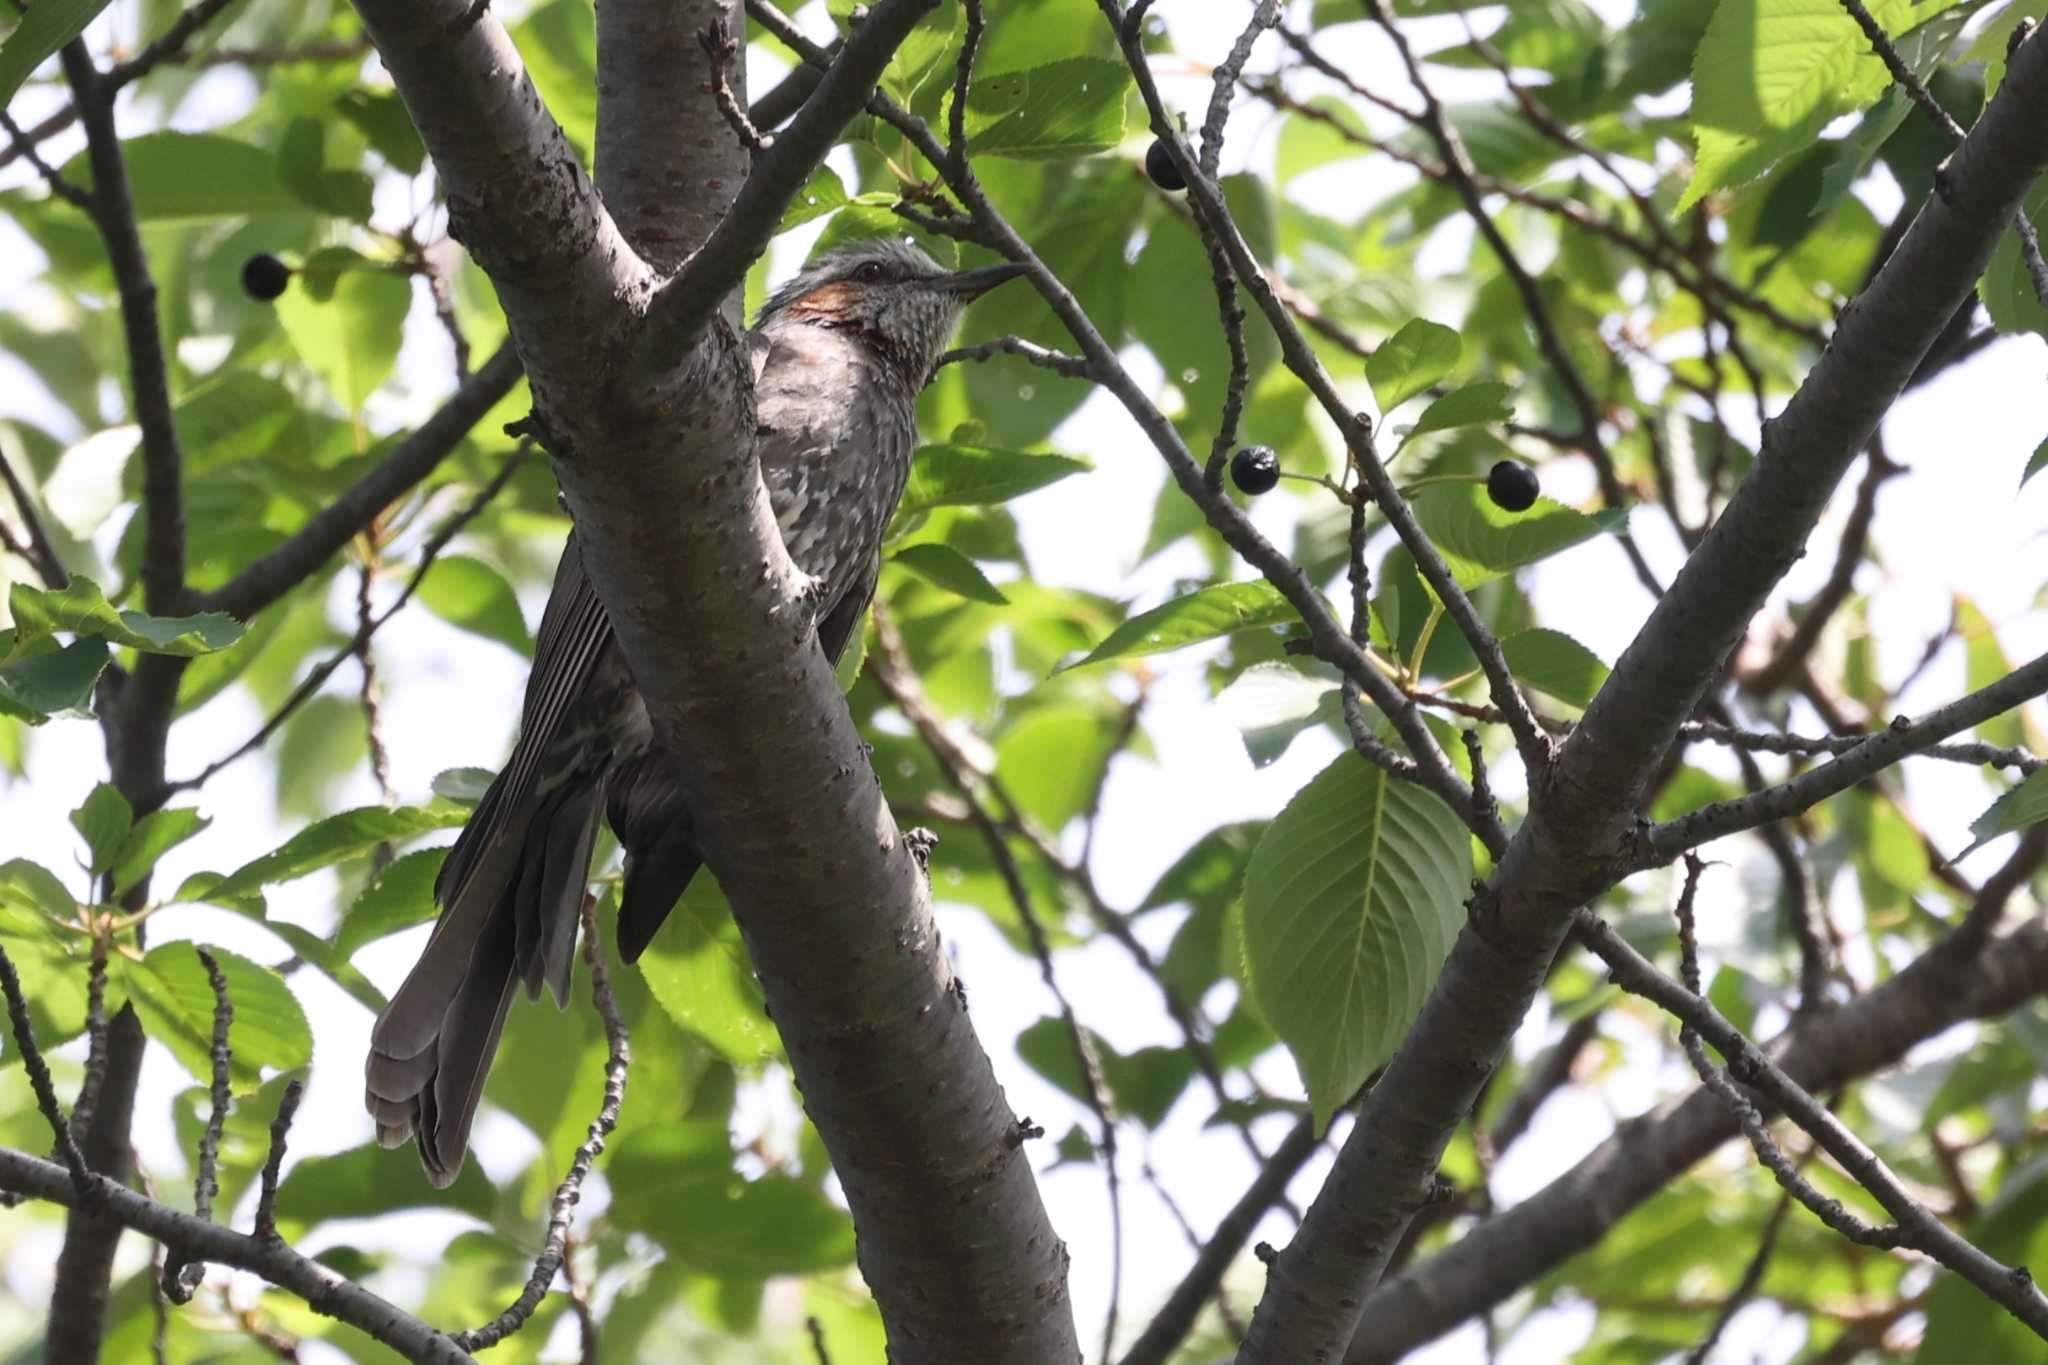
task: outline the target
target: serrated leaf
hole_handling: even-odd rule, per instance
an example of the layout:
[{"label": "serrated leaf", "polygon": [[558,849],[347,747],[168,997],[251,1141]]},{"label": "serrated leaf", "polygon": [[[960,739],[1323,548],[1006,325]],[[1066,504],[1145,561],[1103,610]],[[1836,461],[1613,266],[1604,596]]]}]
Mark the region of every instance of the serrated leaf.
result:
[{"label": "serrated leaf", "polygon": [[1004,502],[1092,468],[1088,461],[1069,455],[1027,453],[948,443],[923,446],[918,450],[897,514],[898,522],[936,507],[988,505]]},{"label": "serrated leaf", "polygon": [[466,630],[498,642],[523,654],[531,652],[531,640],[514,590],[502,574],[484,561],[463,555],[442,555],[431,564],[417,591],[418,600],[437,616]]},{"label": "serrated leaf", "polygon": [[2027,482],[2044,467],[2048,467],[2048,439],[2044,439],[2037,447],[2029,459],[2020,481],[2020,486],[2024,487]]},{"label": "serrated leaf", "polygon": [[91,704],[97,681],[110,660],[110,652],[104,639],[86,637],[60,649],[37,651],[0,667],[0,713],[13,715],[34,726],[53,718],[93,719]]},{"label": "serrated leaf", "polygon": [[[1193,1076],[1193,1060],[1184,1048],[1150,1047],[1122,1054],[1091,1032],[1089,1036],[1111,1101],[1120,1114],[1134,1118],[1149,1128],[1158,1126]],[[1070,1029],[1061,1018],[1044,1018],[1022,1030],[1016,1041],[1017,1054],[1053,1084],[1077,1099],[1087,1103],[1089,1092]]]},{"label": "serrated leaf", "polygon": [[114,854],[110,871],[110,897],[116,898],[150,874],[163,854],[194,836],[210,824],[211,820],[190,807],[154,811],[135,822]]},{"label": "serrated leaf", "polygon": [[760,988],[723,896],[711,877],[699,875],[692,882],[637,964],[656,1000],[677,1025],[704,1040],[735,1066],[751,1067],[780,1052],[779,1036],[763,1010]]},{"label": "serrated leaf", "polygon": [[1418,521],[1462,588],[1469,588],[1566,550],[1611,529],[1619,521],[1608,514],[1593,518],[1543,496],[1523,512],[1510,512],[1495,505],[1480,485],[1460,483],[1423,488],[1411,500]]},{"label": "serrated leaf", "polygon": [[1578,707],[1585,708],[1608,678],[1609,667],[1576,639],[1560,632],[1541,628],[1534,628],[1505,637],[1500,642],[1511,673],[1523,684]]},{"label": "serrated leaf", "polygon": [[401,807],[392,810],[377,805],[346,811],[308,826],[275,850],[248,863],[204,890],[203,898],[209,901],[233,900],[250,895],[266,885],[292,880],[366,853],[379,844],[465,823],[468,813],[457,808]]},{"label": "serrated leaf", "polygon": [[95,786],[80,807],[71,812],[70,821],[85,840],[89,853],[88,872],[97,878],[111,867],[116,851],[133,826],[133,809],[127,798],[113,784],[103,782]]},{"label": "serrated leaf", "polygon": [[1320,1128],[1389,1056],[1412,1024],[1463,922],[1472,868],[1469,835],[1446,805],[1418,787],[1394,780],[1347,751],[1307,785],[1271,823],[1247,867],[1242,904],[1246,969],[1251,1000],[1296,1059]]},{"label": "serrated leaf", "polygon": [[[2000,331],[2009,335],[2030,332],[2048,336],[2048,310],[2036,293],[2017,233],[2009,227],[2001,236],[1978,284],[1979,294],[1991,318]],[[2038,185],[2027,195],[2022,210],[2038,232],[2048,221],[2048,188]]]},{"label": "serrated leaf", "polygon": [[690,1124],[668,1129],[645,1130],[621,1144],[606,1172],[635,1197],[615,1203],[609,1216],[625,1229],[645,1234],[664,1249],[671,1261],[699,1273],[750,1282],[777,1275],[805,1274],[850,1264],[855,1254],[852,1220],[817,1190],[795,1179],[772,1175],[749,1181],[732,1169],[723,1136],[693,1132]]},{"label": "serrated leaf", "polygon": [[1454,329],[1418,317],[1403,325],[1395,334],[1377,347],[1366,362],[1366,372],[1382,416],[1439,381],[1457,364],[1462,351],[1462,340]]},{"label": "serrated leaf", "polygon": [[56,631],[99,637],[111,643],[153,653],[190,657],[225,648],[240,638],[244,626],[226,613],[210,612],[185,617],[161,618],[134,611],[115,611],[92,578],[75,577],[64,590],[40,590],[19,582],[10,589],[9,606],[14,618],[17,649],[32,638]]},{"label": "serrated leaf", "polygon": [[[1891,77],[1855,21],[1836,0],[1720,0],[1694,57],[1692,118],[1697,146],[1694,174],[1676,209],[1681,214],[1710,192],[1754,179],[1791,151],[1807,148],[1830,120],[1871,103],[1886,89]],[[1866,7],[1890,35],[1897,36],[1913,18],[1927,16],[1923,5],[1916,16],[1910,0],[1875,0]]]},{"label": "serrated leaf", "polygon": [[313,210],[358,222],[367,222],[372,208],[372,183],[367,175],[352,169],[330,170],[325,166],[325,125],[307,116],[291,120],[281,141],[278,153],[278,178],[292,194]]},{"label": "serrated leaf", "polygon": [[1971,825],[1974,841],[1951,861],[1957,861],[1994,838],[2032,826],[2048,818],[2048,767],[2034,772],[1999,797]]},{"label": "serrated leaf", "polygon": [[1009,599],[986,576],[972,560],[949,546],[937,543],[922,543],[905,547],[891,555],[891,560],[923,579],[968,600],[996,605],[1008,605]]},{"label": "serrated leaf", "polygon": [[791,202],[777,228],[778,233],[785,232],[804,223],[837,211],[849,202],[843,183],[835,172],[826,166],[820,166],[810,176],[802,190]]},{"label": "serrated leaf", "polygon": [[1505,400],[1511,386],[1503,383],[1481,382],[1455,390],[1432,402],[1414,425],[1403,435],[1403,442],[1418,435],[1468,425],[1506,421],[1513,415]]},{"label": "serrated leaf", "polygon": [[[152,948],[141,962],[124,961],[119,970],[152,1040],[163,1042],[193,1076],[203,1082],[211,1075],[210,1050],[216,1000],[209,977],[192,942],[174,942]],[[260,1084],[262,1067],[289,1069],[308,1064],[313,1049],[310,1029],[295,996],[277,972],[224,949],[209,947],[226,981],[234,1016],[229,1031],[231,1074],[239,1090]]]},{"label": "serrated leaf", "polygon": [[344,92],[336,101],[336,108],[349,123],[354,126],[387,162],[408,175],[417,175],[424,165],[425,155],[423,144],[402,101],[395,92],[356,88]]},{"label": "serrated leaf", "polygon": [[433,895],[434,884],[447,853],[445,848],[435,847],[408,853],[393,860],[370,880],[344,913],[333,935],[334,952],[344,960],[368,943],[434,917],[437,911]]},{"label": "serrated leaf", "polygon": [[1056,673],[1109,659],[1153,655],[1246,630],[1288,624],[1299,620],[1293,608],[1269,582],[1255,581],[1220,585],[1199,590],[1127,619],[1084,657],[1061,665]]},{"label": "serrated leaf", "polygon": [[24,13],[16,12],[17,25],[0,46],[0,108],[4,108],[37,67],[83,31],[107,4],[107,0],[39,0]]},{"label": "serrated leaf", "polygon": [[[1052,62],[1029,70],[981,77],[975,84],[990,86],[990,99],[1000,98],[1010,109],[968,136],[969,154],[1021,159],[1071,159],[1114,150],[1123,140],[1129,71],[1121,62],[1082,57]],[[1021,90],[1006,89],[1005,85],[1021,85]],[[970,98],[970,116],[976,101]]]},{"label": "serrated leaf", "polygon": [[44,920],[69,923],[76,919],[77,903],[59,879],[44,867],[27,859],[14,859],[0,865],[0,910],[10,911],[24,918],[17,923],[40,923]]}]

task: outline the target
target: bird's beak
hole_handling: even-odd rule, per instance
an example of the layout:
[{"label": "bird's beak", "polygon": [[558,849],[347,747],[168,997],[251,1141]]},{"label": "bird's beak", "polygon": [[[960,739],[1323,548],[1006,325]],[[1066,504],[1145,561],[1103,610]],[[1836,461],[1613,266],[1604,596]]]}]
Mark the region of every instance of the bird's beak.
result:
[{"label": "bird's beak", "polygon": [[998,285],[1026,274],[1028,268],[1021,263],[1007,263],[955,272],[936,281],[936,287],[942,291],[959,294],[970,301]]}]

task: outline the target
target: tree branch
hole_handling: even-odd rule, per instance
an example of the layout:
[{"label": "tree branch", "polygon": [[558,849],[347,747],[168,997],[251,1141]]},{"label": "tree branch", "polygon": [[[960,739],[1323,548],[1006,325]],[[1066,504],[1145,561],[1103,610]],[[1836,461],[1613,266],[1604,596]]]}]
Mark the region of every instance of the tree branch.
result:
[{"label": "tree branch", "polygon": [[469,434],[479,420],[514,388],[522,373],[519,358],[510,342],[501,346],[424,424],[402,440],[375,466],[313,516],[287,540],[249,565],[230,581],[195,602],[196,609],[224,611],[246,621],[308,578],[404,493],[430,474]]}]

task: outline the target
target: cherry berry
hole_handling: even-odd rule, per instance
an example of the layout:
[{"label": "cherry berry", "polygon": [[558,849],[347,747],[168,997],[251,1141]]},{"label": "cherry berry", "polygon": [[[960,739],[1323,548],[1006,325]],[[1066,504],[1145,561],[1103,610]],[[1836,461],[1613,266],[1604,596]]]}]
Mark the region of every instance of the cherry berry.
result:
[{"label": "cherry berry", "polygon": [[1166,191],[1177,192],[1184,191],[1187,187],[1186,181],[1172,158],[1166,140],[1155,140],[1148,150],[1145,160],[1145,171],[1155,184]]},{"label": "cherry berry", "polygon": [[1514,460],[1501,460],[1492,467],[1486,480],[1489,497],[1498,507],[1511,512],[1522,512],[1532,506],[1539,493],[1539,484],[1536,474],[1526,465]]},{"label": "cherry berry", "polygon": [[292,273],[291,269],[276,256],[268,253],[259,253],[248,258],[242,266],[240,277],[242,286],[248,295],[260,301],[273,301],[283,294]]},{"label": "cherry berry", "polygon": [[1243,448],[1235,453],[1231,463],[1232,480],[1240,490],[1248,495],[1257,496],[1270,491],[1277,485],[1280,475],[1280,464],[1275,451],[1268,446],[1256,445]]}]

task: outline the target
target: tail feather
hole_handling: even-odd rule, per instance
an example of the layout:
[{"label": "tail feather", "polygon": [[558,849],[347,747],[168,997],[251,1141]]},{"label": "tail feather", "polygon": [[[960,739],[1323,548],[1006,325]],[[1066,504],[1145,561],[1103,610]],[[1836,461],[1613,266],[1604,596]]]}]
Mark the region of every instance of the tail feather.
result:
[{"label": "tail feather", "polygon": [[657,748],[612,775],[608,805],[609,821],[627,855],[617,932],[621,955],[628,964],[638,960],[702,864],[692,838],[692,825],[671,756]]}]

